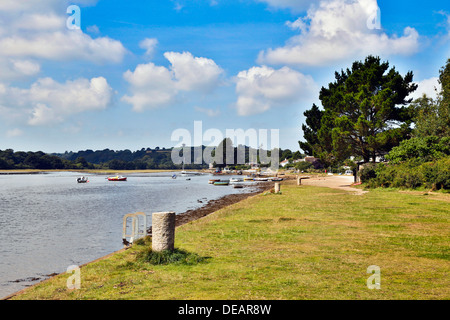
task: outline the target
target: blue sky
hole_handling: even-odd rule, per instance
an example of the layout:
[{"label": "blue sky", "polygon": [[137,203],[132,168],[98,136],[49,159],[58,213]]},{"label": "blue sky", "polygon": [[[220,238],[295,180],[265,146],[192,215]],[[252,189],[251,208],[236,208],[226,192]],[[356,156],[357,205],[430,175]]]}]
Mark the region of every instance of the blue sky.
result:
[{"label": "blue sky", "polygon": [[[320,88],[333,81],[334,73],[371,54],[379,56],[404,74],[411,69],[420,87],[415,96],[425,93],[433,96],[439,70],[450,56],[450,4],[446,1],[328,0],[313,1],[303,0],[102,0],[34,0],[24,1],[2,0],[0,4],[0,149],[58,152],[108,148],[137,150],[143,147],[172,147],[178,143],[170,138],[175,129],[183,128],[193,133],[195,121],[202,121],[204,131],[215,128],[225,135],[226,129],[280,129],[280,148],[298,150],[298,140],[302,139],[301,125],[304,120],[303,112],[314,103],[319,104],[318,96]],[[67,28],[67,6],[77,4],[81,11],[81,31]],[[381,24],[374,23],[378,14]]]}]

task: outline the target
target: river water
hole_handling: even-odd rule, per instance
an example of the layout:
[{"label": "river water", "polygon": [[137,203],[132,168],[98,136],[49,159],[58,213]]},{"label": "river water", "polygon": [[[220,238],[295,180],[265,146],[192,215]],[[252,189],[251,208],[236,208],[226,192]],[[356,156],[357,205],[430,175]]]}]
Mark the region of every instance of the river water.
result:
[{"label": "river water", "polygon": [[76,179],[80,174],[68,172],[41,174],[0,175],[0,298],[6,296],[45,279],[51,274],[65,272],[69,266],[80,265],[92,261],[122,248],[122,227],[124,215],[129,213],[144,212],[150,216],[152,212],[173,211],[180,213],[200,207],[210,200],[217,199],[228,194],[252,191],[252,188],[235,189],[230,186],[214,186],[208,183],[211,175],[202,175],[172,178],[172,173],[156,173],[128,175],[128,182],[109,182],[104,175],[89,174],[89,183],[77,183]]}]

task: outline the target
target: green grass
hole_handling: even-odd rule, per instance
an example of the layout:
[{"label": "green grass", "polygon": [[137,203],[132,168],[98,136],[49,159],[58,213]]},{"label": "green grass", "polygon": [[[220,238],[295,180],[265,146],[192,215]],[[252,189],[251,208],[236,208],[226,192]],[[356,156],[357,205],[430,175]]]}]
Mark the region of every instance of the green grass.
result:
[{"label": "green grass", "polygon": [[[284,183],[281,194],[252,197],[199,220],[176,229],[176,252],[160,264],[151,264],[150,239],[146,239],[127,250],[81,268],[81,290],[70,290],[65,286],[69,275],[63,274],[29,289],[15,299],[250,299],[450,299],[449,262],[448,195],[439,195],[438,199],[420,194],[381,190],[374,190],[360,197],[334,189],[300,186]],[[366,283],[368,278],[367,269],[371,264],[381,267],[381,290],[368,290]]]}]

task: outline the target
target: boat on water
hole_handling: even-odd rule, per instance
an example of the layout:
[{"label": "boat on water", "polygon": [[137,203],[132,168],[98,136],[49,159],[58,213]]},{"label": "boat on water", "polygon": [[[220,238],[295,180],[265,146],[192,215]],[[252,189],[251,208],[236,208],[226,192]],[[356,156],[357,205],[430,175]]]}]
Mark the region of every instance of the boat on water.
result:
[{"label": "boat on water", "polygon": [[109,182],[110,181],[126,181],[127,179],[127,177],[120,176],[116,176],[114,177],[109,177],[107,178]]},{"label": "boat on water", "polygon": [[240,178],[230,178],[230,183],[232,183],[241,182],[245,180],[241,178]]},{"label": "boat on water", "polygon": [[219,180],[221,181],[217,181],[213,183],[214,185],[225,186],[229,185],[229,180]]},{"label": "boat on water", "polygon": [[221,180],[219,179],[210,179],[208,183],[211,184],[215,184],[213,183],[218,182]]},{"label": "boat on water", "polygon": [[87,178],[83,176],[84,177],[79,178],[81,177],[77,178],[77,182],[80,183],[85,183],[89,182],[88,178]]}]

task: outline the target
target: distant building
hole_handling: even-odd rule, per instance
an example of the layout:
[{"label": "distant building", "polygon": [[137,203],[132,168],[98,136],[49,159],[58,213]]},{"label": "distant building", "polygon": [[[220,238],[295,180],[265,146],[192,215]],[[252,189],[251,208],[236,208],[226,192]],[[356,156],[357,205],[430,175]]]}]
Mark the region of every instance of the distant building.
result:
[{"label": "distant building", "polygon": [[290,161],[286,159],[282,161],[281,160],[280,165],[281,167],[285,167],[289,162]]}]

